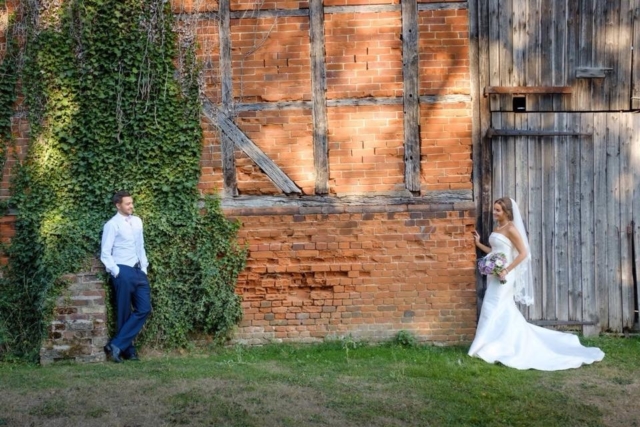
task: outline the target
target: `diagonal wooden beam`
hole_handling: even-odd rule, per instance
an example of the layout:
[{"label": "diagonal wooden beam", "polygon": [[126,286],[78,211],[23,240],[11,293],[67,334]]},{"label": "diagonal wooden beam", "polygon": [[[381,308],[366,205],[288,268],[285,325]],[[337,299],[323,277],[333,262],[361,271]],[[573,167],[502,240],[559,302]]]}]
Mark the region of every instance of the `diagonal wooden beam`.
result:
[{"label": "diagonal wooden beam", "polygon": [[234,122],[207,99],[203,101],[203,111],[206,117],[231,141],[254,161],[276,186],[279,189],[286,194],[302,194],[301,190],[273,161],[242,132]]}]

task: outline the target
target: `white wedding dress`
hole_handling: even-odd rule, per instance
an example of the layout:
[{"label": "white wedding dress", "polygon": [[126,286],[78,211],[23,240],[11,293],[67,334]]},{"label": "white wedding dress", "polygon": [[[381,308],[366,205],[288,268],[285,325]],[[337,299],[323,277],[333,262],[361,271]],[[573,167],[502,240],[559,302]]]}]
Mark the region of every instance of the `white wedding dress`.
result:
[{"label": "white wedding dress", "polygon": [[[497,276],[488,275],[488,287],[483,302],[475,338],[468,353],[471,356],[478,357],[490,363],[499,362],[507,366],[518,369],[533,369],[547,371],[561,370],[579,367],[583,364],[589,364],[603,359],[604,353],[598,348],[583,347],[575,335],[547,329],[528,323],[518,309],[514,300],[514,271],[507,274],[507,284],[501,284]],[[503,252],[507,257],[507,265],[513,259],[515,249],[510,239],[499,233],[494,232],[490,236],[489,241],[493,252]]]}]

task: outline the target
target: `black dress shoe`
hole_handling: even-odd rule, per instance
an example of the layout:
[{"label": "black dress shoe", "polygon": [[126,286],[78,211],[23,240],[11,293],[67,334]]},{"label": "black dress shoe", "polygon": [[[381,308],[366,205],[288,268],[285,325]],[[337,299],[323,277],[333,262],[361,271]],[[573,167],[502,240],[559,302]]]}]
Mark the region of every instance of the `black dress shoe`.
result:
[{"label": "black dress shoe", "polygon": [[110,355],[112,360],[116,363],[122,363],[123,361],[121,357],[121,352],[119,348],[112,344],[107,344],[104,348],[105,352]]},{"label": "black dress shoe", "polygon": [[138,357],[137,353],[133,353],[126,356],[125,359],[131,361],[140,361],[139,357]]}]

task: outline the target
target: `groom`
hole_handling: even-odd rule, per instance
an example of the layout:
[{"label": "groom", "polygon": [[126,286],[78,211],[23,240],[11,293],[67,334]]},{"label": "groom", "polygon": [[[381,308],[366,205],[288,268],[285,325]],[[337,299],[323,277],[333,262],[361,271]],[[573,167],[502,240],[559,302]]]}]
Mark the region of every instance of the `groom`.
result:
[{"label": "groom", "polygon": [[147,318],[151,311],[149,282],[146,275],[148,263],[144,247],[143,228],[141,219],[133,214],[133,199],[127,191],[119,191],[113,195],[112,201],[118,212],[104,225],[101,246],[101,260],[110,274],[116,305],[117,333],[104,348],[106,353],[111,355],[112,360],[117,363],[121,363],[124,359],[139,361],[133,341],[141,330]]}]

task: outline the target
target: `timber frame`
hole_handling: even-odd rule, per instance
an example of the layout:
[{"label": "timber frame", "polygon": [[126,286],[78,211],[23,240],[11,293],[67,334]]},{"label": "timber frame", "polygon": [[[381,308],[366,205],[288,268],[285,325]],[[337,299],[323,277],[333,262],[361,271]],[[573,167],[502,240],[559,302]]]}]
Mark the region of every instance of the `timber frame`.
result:
[{"label": "timber frame", "polygon": [[[325,196],[329,194],[329,180],[327,108],[342,106],[381,105],[404,105],[404,181],[407,200],[421,196],[420,161],[420,104],[471,102],[471,97],[467,95],[433,95],[419,96],[418,12],[428,10],[454,10],[467,8],[467,1],[419,4],[416,0],[404,0],[398,5],[324,6],[323,0],[310,0],[308,9],[288,10],[259,10],[236,12],[230,11],[230,0],[220,0],[218,11],[192,14],[178,14],[176,19],[213,19],[218,21],[220,40],[220,70],[222,94],[221,105],[216,105],[207,99],[203,99],[205,117],[221,131],[221,141],[224,193],[228,197],[238,197],[234,148],[239,148],[247,154],[281,192],[290,196],[304,196],[301,189],[233,123],[234,112],[297,108],[312,109],[314,167],[315,171],[315,196]],[[229,21],[233,18],[288,17],[293,16],[308,16],[310,39],[312,100],[305,102],[269,102],[253,104],[234,104],[232,88],[231,46]],[[404,88],[403,98],[363,98],[326,100],[326,70],[324,44],[324,14],[380,12],[401,11],[402,21],[402,53]],[[472,200],[471,191],[436,191],[440,196],[455,195],[453,201]]]}]

